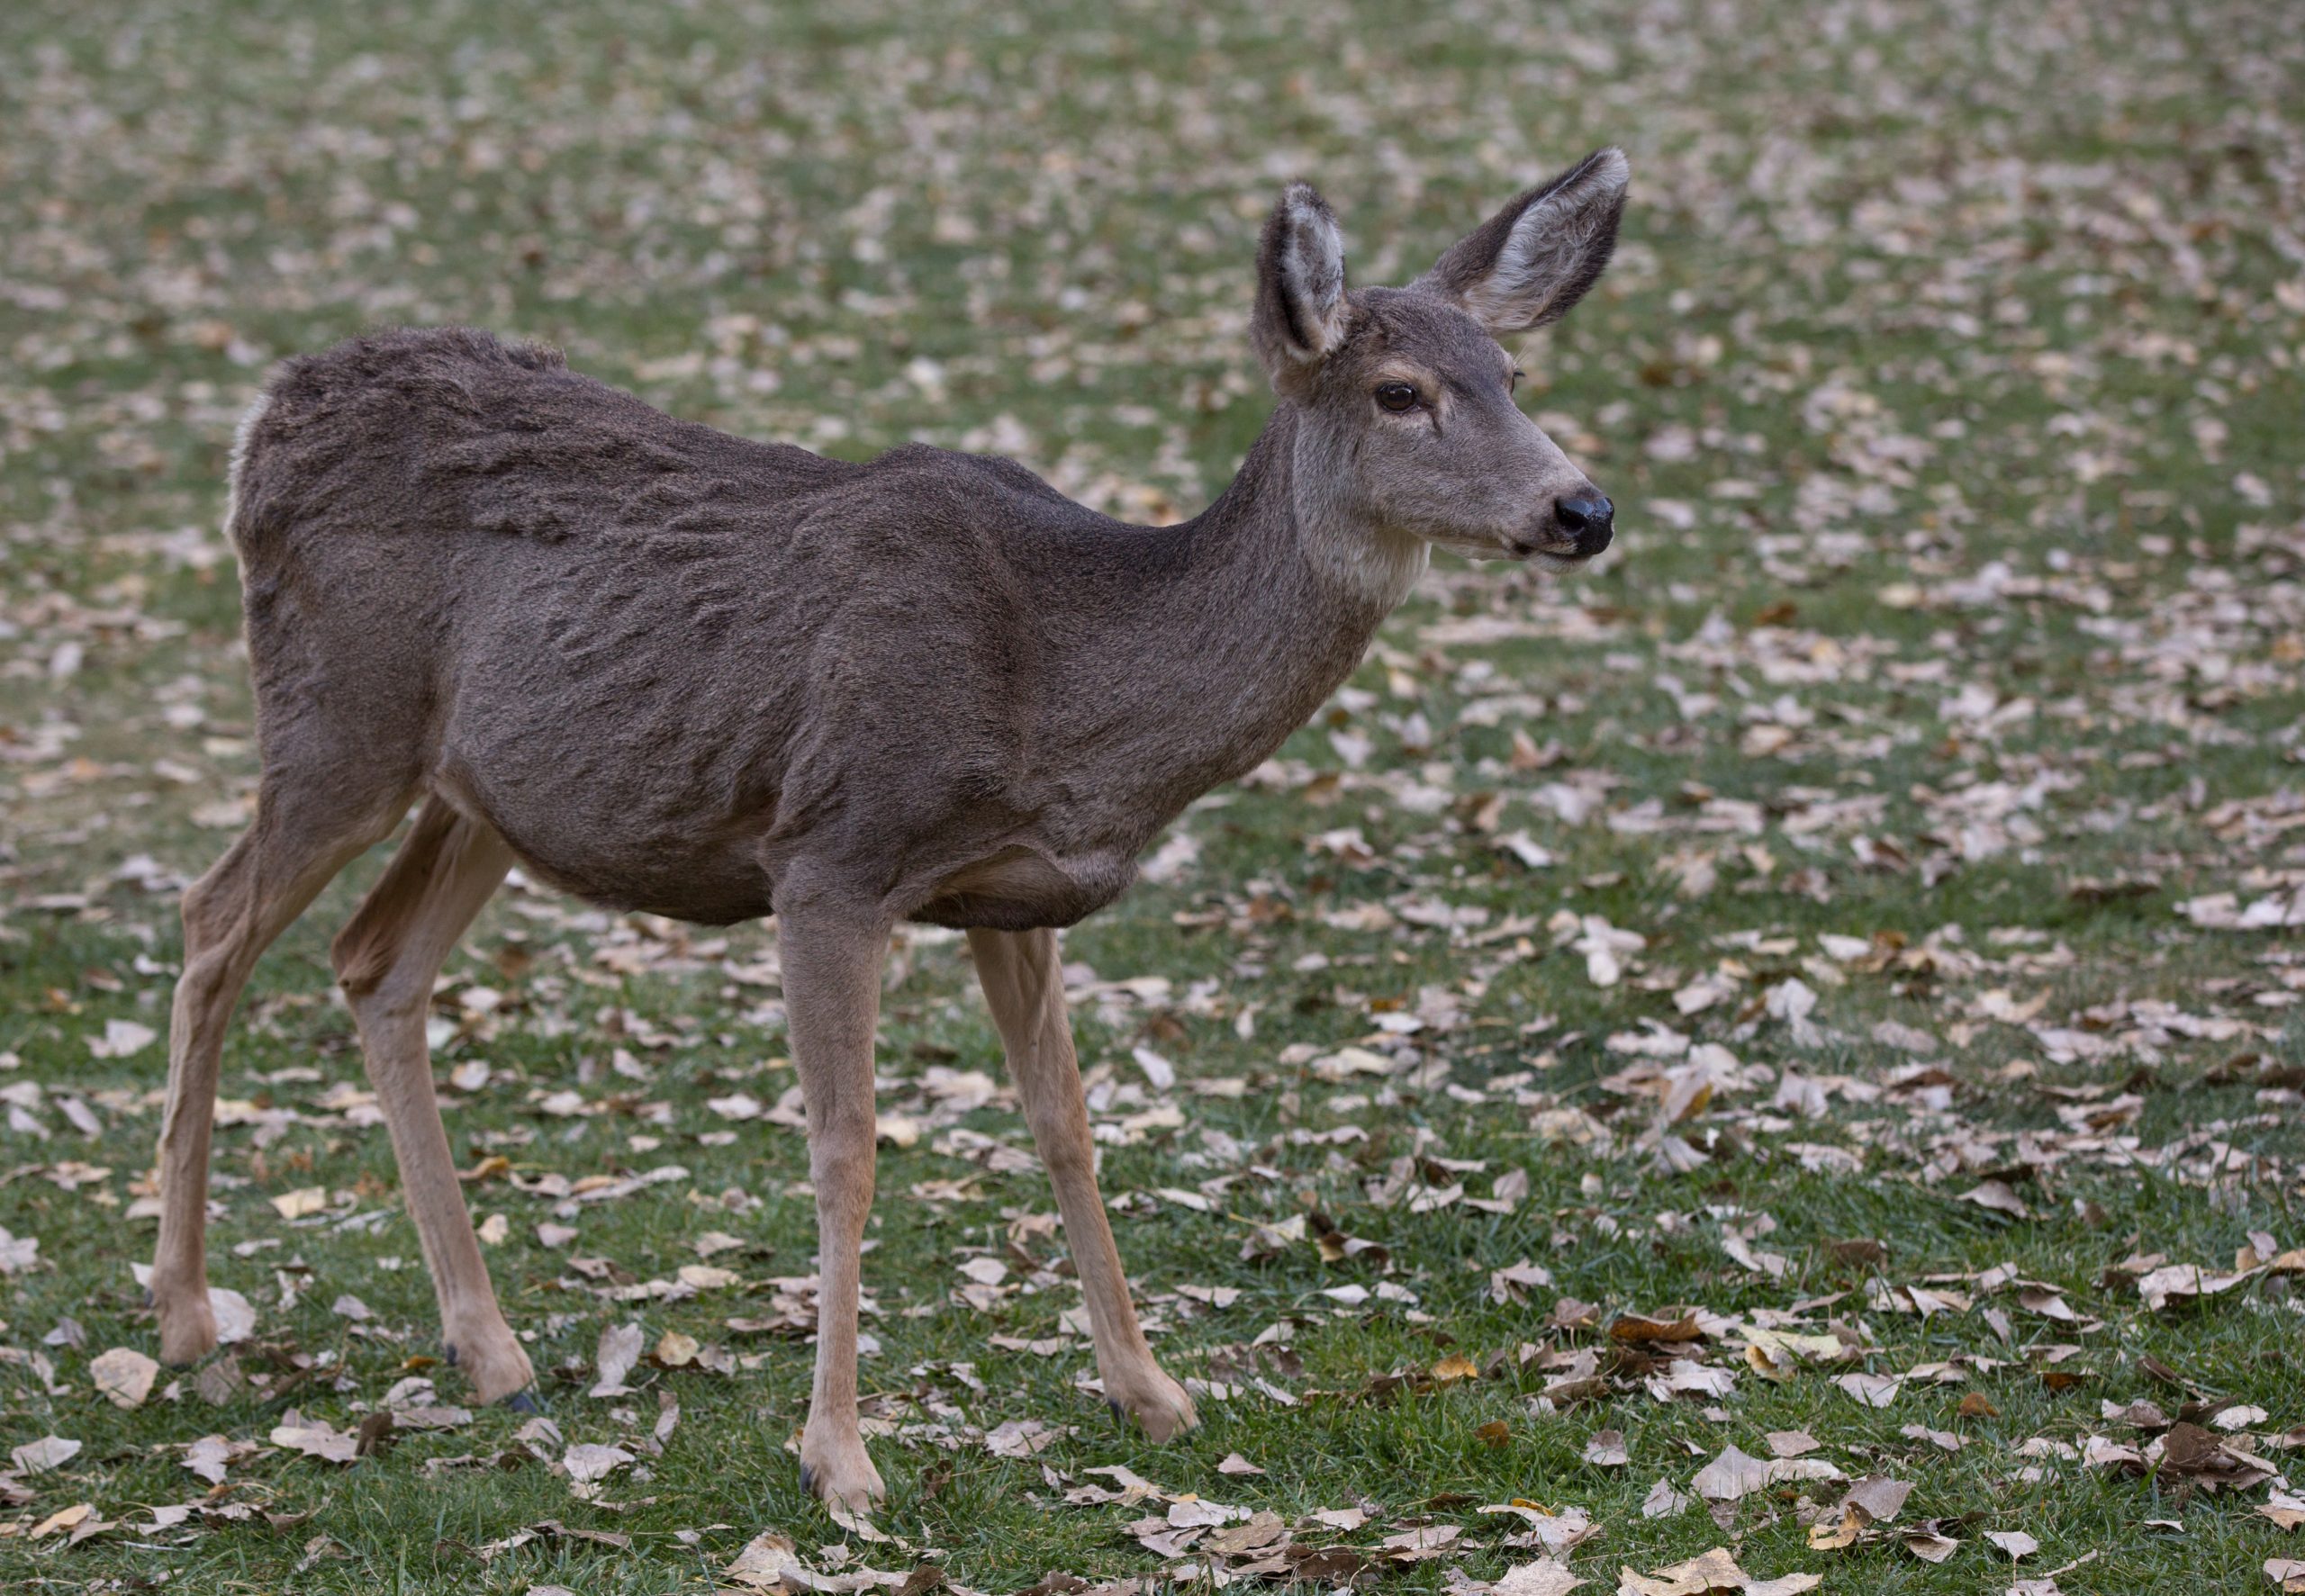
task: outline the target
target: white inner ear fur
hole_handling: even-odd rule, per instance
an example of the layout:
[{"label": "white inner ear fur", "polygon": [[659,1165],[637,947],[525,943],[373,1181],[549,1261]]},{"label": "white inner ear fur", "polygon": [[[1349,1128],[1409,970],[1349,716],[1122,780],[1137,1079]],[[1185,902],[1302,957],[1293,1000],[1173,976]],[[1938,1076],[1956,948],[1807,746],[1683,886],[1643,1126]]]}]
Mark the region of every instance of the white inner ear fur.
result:
[{"label": "white inner ear fur", "polygon": [[1528,206],[1515,222],[1487,277],[1464,291],[1461,302],[1479,321],[1499,332],[1524,330],[1542,321],[1554,297],[1578,276],[1577,262],[1593,248],[1614,201],[1629,185],[1630,165],[1622,152],[1610,148],[1579,177]]},{"label": "white inner ear fur", "polygon": [[1293,309],[1295,328],[1311,340],[1309,347],[1298,347],[1294,336],[1282,339],[1295,357],[1307,361],[1326,354],[1341,341],[1344,331],[1344,252],[1342,234],[1325,207],[1308,193],[1293,189],[1285,196],[1283,213],[1287,228],[1279,259],[1281,289]]}]

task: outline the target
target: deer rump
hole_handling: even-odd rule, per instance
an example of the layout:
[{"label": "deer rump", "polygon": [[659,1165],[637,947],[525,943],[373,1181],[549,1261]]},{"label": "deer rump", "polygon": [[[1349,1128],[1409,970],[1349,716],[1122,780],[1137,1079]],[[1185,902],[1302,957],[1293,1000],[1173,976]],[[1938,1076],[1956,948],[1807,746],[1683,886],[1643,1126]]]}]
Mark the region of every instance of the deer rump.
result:
[{"label": "deer rump", "polygon": [[1055,835],[1050,812],[1078,790],[1062,768],[1099,739],[1098,717],[1079,717],[1071,749],[1048,747],[1049,649],[1035,591],[1060,563],[1076,577],[1066,627],[1092,629],[1098,573],[1174,562],[1175,554],[1071,503],[1017,464],[907,445],[858,465],[681,421],[565,366],[557,352],[451,329],[378,333],[284,365],[244,431],[235,464],[230,531],[240,552],[252,673],[266,755],[357,729],[339,778],[348,801],[429,790],[495,828],[545,881],[603,905],[718,924],[771,914],[773,882],[796,849],[871,884],[910,918],[1010,930],[1071,924],[1126,889],[1141,848],[1199,789],[1126,815],[1092,804]]}]

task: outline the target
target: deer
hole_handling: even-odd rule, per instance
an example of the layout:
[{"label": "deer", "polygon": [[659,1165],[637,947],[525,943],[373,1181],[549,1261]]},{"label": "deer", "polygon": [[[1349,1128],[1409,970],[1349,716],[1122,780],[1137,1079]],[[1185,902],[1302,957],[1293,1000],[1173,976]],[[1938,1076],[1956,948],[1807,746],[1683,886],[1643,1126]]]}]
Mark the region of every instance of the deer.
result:
[{"label": "deer", "polygon": [[251,825],[185,894],[157,1177],[162,1213],[149,1287],[164,1359],[193,1363],[216,1348],[204,1247],[212,1116],[227,1023],[259,955],[351,861],[416,819],[330,947],[436,1294],[444,1355],[482,1402],[532,1403],[532,1363],[502,1312],[468,1215],[432,1077],[424,1022],[452,948],[511,870],[601,906],[712,926],[774,916],[789,1048],[801,1090],[818,1237],[816,1361],[799,1451],[802,1484],[835,1510],[866,1511],[886,1493],[860,1434],[856,1374],[861,1250],[875,1181],[874,1039],[889,939],[907,921],[961,930],[1061,1216],[1107,1403],[1156,1445],[1198,1423],[1194,1401],[1147,1345],[1105,1210],[1064,991],[1057,933],[1123,894],[1149,843],[1197,798],[1261,763],[1343,683],[1436,548],[1568,571],[1611,544],[1613,504],[1518,406],[1505,340],[1559,320],[1595,284],[1613,253],[1630,175],[1624,154],[1606,147],[1511,201],[1405,287],[1348,286],[1336,215],[1310,185],[1288,185],[1261,229],[1249,335],[1275,404],[1232,482],[1198,517],[1163,527],[1122,524],[1071,500],[1018,463],[909,444],[852,463],[682,421],[568,367],[556,351],[465,329],[376,330],[275,367],[233,439],[224,520],[239,557],[260,767]]}]

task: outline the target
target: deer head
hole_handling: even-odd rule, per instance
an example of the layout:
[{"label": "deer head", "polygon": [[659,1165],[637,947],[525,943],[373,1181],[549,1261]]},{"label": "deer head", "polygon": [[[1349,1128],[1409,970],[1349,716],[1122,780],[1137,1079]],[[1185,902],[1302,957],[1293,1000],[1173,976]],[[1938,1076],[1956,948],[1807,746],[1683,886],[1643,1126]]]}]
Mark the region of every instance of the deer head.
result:
[{"label": "deer head", "polygon": [[1607,147],[1515,199],[1445,252],[1430,270],[1404,288],[1346,288],[1342,239],[1331,209],[1309,185],[1291,185],[1277,204],[1263,230],[1252,340],[1279,396],[1298,411],[1294,477],[1300,517],[1332,553],[1361,565],[1421,566],[1428,545],[1481,558],[1533,559],[1555,569],[1572,567],[1609,546],[1614,512],[1610,501],[1514,401],[1518,371],[1498,341],[1559,320],[1592,287],[1612,256],[1630,172],[1623,152]]}]

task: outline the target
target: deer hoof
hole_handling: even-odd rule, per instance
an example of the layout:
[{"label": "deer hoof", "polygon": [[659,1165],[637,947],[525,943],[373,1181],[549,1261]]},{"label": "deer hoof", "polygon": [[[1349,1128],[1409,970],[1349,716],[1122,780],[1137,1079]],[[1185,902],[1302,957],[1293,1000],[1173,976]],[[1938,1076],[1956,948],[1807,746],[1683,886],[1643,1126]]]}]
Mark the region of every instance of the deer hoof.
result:
[{"label": "deer hoof", "polygon": [[525,1415],[541,1415],[547,1411],[539,1396],[533,1390],[523,1389],[501,1399],[500,1405],[511,1411]]},{"label": "deer hoof", "polygon": [[158,1320],[161,1360],[167,1365],[181,1366],[197,1363],[214,1350],[219,1342],[213,1313],[204,1287],[187,1292],[159,1291],[153,1295]]},{"label": "deer hoof", "polygon": [[1197,1407],[1180,1384],[1164,1373],[1155,1370],[1149,1380],[1113,1399],[1114,1404],[1132,1416],[1146,1437],[1155,1443],[1165,1442],[1198,1426]]},{"label": "deer hoof", "polygon": [[867,1513],[885,1500],[886,1490],[859,1437],[852,1436],[841,1441],[817,1442],[804,1435],[800,1472],[802,1488],[824,1501],[827,1506],[856,1514]]},{"label": "deer hoof", "polygon": [[475,1330],[443,1340],[442,1361],[462,1373],[475,1400],[484,1405],[501,1402],[511,1407],[512,1399],[527,1393],[535,1384],[534,1370],[526,1352],[508,1327],[498,1326],[486,1334]]}]

